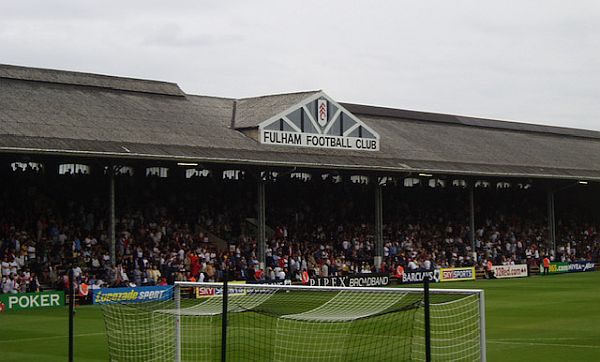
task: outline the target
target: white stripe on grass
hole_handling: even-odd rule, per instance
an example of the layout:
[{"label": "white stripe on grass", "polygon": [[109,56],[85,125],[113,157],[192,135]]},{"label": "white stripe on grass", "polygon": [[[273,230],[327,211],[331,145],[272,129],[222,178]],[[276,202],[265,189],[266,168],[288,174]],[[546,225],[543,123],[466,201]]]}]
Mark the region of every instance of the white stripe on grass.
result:
[{"label": "white stripe on grass", "polygon": [[[22,342],[33,341],[53,339],[67,339],[69,335],[60,335],[56,336],[34,337],[26,338],[4,339],[0,340],[0,343],[15,342]],[[96,336],[105,335],[105,333],[103,332],[96,332],[98,333],[94,333],[78,334],[74,335],[74,338],[83,337]]]},{"label": "white stripe on grass", "polygon": [[536,338],[498,338],[490,339],[490,341],[539,341],[560,340],[596,340],[596,338],[588,337],[538,337]]},{"label": "white stripe on grass", "polygon": [[574,348],[585,348],[600,349],[600,346],[596,345],[584,345],[574,344],[552,343],[528,342],[497,340],[489,340],[486,342],[490,343],[501,344],[518,345],[541,346],[567,347]]}]

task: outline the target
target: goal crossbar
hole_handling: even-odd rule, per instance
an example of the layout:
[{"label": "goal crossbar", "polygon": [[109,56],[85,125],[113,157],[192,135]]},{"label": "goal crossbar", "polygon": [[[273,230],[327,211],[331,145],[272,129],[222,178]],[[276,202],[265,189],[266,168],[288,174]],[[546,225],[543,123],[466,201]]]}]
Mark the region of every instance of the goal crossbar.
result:
[{"label": "goal crossbar", "polygon": [[[326,286],[289,285],[267,284],[228,284],[228,288],[233,289],[254,289],[258,288],[262,289],[281,290],[305,290],[338,292],[341,291],[364,292],[408,293],[406,292],[419,293],[423,293],[424,288],[406,288],[370,287],[348,287]],[[480,289],[429,289],[430,294],[457,294],[472,295],[474,294],[483,295],[484,291]],[[175,287],[198,287],[219,288],[223,288],[223,283],[215,282],[195,282],[175,281]]]}]

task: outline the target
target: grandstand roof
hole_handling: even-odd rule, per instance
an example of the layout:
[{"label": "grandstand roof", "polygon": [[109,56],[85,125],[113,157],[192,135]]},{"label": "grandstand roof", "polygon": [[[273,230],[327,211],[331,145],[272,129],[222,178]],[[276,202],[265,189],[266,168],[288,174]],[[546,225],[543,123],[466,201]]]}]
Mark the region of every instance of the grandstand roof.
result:
[{"label": "grandstand roof", "polygon": [[268,145],[259,143],[243,130],[256,128],[262,122],[320,92],[315,91],[239,99],[211,97],[185,94],[176,84],[170,83],[64,71],[0,65],[0,152],[15,153],[70,155],[115,158],[210,162],[273,166],[294,166],[312,168],[345,169],[499,176],[589,179],[600,179],[600,132],[386,108],[344,103],[339,104],[380,135],[380,150],[375,152]]}]

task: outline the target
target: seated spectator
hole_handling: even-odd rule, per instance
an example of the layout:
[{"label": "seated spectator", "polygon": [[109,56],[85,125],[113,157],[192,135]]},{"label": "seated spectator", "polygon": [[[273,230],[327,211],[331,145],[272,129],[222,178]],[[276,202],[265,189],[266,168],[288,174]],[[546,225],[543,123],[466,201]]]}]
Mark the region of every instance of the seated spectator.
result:
[{"label": "seated spectator", "polygon": [[11,274],[11,275],[7,277],[3,277],[2,288],[2,292],[5,294],[17,294],[19,289],[19,285],[14,274]]}]

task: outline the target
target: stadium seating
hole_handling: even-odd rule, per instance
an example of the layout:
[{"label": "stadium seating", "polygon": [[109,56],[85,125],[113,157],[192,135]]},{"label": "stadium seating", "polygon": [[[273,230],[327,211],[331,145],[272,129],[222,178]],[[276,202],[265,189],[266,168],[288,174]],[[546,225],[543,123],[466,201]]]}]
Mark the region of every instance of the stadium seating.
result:
[{"label": "stadium seating", "polygon": [[[69,174],[63,175],[42,175],[29,169],[7,174],[7,190],[23,190],[19,192],[3,192],[1,202],[12,207],[0,210],[0,259],[18,264],[3,277],[13,272],[25,291],[36,273],[40,286],[64,286],[63,275],[71,260],[82,269],[78,279],[93,284],[121,285],[171,283],[175,280],[219,280],[225,268],[233,270],[238,278],[254,280],[258,263],[253,225],[249,221],[256,215],[254,185],[251,181],[202,178],[182,179],[122,175],[117,178],[117,265],[110,264],[107,237],[107,202],[102,196],[108,192],[106,175]],[[407,188],[392,186],[385,189],[384,220],[384,265],[373,265],[374,243],[372,192],[368,185],[346,182],[338,184],[317,178],[309,182],[291,179],[268,185],[267,224],[273,229],[268,245],[268,278],[291,277],[298,280],[302,271],[320,275],[373,271],[379,268],[392,272],[397,266],[423,268],[435,266],[480,266],[491,258],[495,264],[527,262],[535,267],[539,258],[547,255],[544,193],[533,190],[483,190],[477,193],[476,247],[477,259],[473,259],[469,240],[467,197],[464,189]],[[587,210],[565,209],[558,221],[558,252],[555,258],[598,260],[599,248],[597,229],[592,221],[582,224],[571,220],[588,220],[579,213]]]}]

